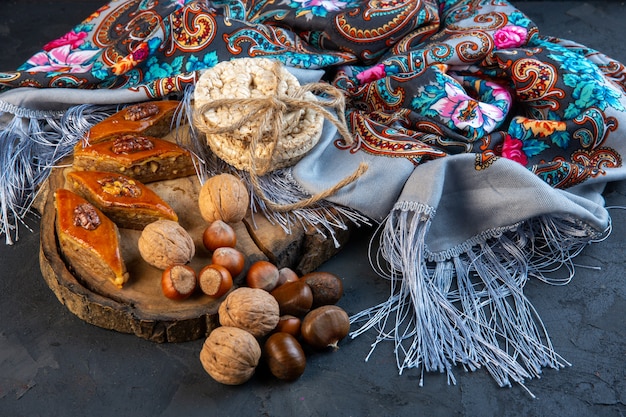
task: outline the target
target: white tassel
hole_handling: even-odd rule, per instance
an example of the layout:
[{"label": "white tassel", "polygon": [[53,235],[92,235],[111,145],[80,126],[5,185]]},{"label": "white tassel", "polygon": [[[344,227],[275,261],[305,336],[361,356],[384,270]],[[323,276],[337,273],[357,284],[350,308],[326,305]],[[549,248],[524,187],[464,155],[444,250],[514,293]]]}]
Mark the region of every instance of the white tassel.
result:
[{"label": "white tassel", "polygon": [[[266,217],[273,224],[279,225],[286,233],[290,233],[296,225],[310,226],[323,237],[332,239],[337,249],[341,244],[336,235],[337,230],[347,230],[349,222],[358,226],[363,224],[371,225],[370,219],[355,210],[323,200],[310,207],[283,212],[274,211],[267,207],[263,200],[254,193],[249,173],[229,165],[212,153],[203,136],[193,128],[192,118],[193,106],[191,102],[194,89],[191,85],[185,91],[182,99],[181,111],[185,114],[184,121],[188,126],[188,130],[185,135],[181,134],[177,136],[178,143],[194,154],[199,162],[198,175],[202,184],[208,178],[217,174],[227,172],[237,176],[247,184],[250,191],[251,210]],[[303,190],[292,176],[290,167],[276,170],[258,178],[261,190],[267,198],[280,205],[287,205],[307,199],[310,195]],[[182,118],[178,123],[179,129],[183,122]]]},{"label": "white tassel", "polygon": [[70,153],[74,145],[91,126],[112,113],[111,106],[101,107],[82,105],[71,108],[65,112],[28,111],[0,101],[0,116],[8,120],[0,134],[0,235],[4,234],[6,244],[13,244],[19,237],[19,224],[25,224],[26,217],[31,211],[31,206],[40,186],[47,178],[52,168],[64,157]]},{"label": "white tassel", "polygon": [[523,384],[526,379],[539,377],[543,367],[561,368],[570,364],[556,353],[541,319],[522,291],[530,275],[551,283],[543,274],[542,268],[554,269],[556,265],[571,264],[571,259],[587,244],[599,238],[599,234],[579,223],[546,216],[517,225],[497,236],[487,235],[476,240],[481,242],[447,260],[428,252],[425,241],[434,211],[425,205],[406,203],[398,203],[384,223],[379,244],[371,261],[377,272],[391,281],[391,294],[386,301],[352,316],[350,322],[361,326],[350,333],[352,339],[374,328],[378,333],[366,361],[381,341],[393,341],[399,373],[412,368],[421,368],[421,386],[424,372],[446,372],[449,383],[455,383],[453,368],[459,365],[471,371],[484,367],[500,386],[511,386],[512,382],[519,384],[531,394]]}]

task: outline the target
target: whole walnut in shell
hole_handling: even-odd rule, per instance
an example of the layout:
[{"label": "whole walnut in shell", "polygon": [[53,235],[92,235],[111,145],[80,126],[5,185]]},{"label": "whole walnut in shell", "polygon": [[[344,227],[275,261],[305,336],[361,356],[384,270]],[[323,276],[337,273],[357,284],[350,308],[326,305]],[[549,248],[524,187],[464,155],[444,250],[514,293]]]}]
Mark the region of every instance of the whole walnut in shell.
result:
[{"label": "whole walnut in shell", "polygon": [[221,383],[229,385],[238,385],[247,381],[252,377],[261,357],[261,348],[256,338],[246,331],[235,327],[222,326],[213,330],[206,339],[200,354],[200,360],[205,370],[212,378]]},{"label": "whole walnut in shell", "polygon": [[198,203],[201,215],[207,222],[212,222],[217,220],[221,220],[227,223],[234,223],[242,220],[246,214],[250,201],[248,190],[242,181],[237,177],[231,174],[223,173],[218,175],[208,178],[202,186],[199,195]]},{"label": "whole walnut in shell", "polygon": [[278,323],[280,318],[279,304],[273,296],[263,289],[246,287],[239,287],[228,294],[220,306],[218,311],[219,321],[222,326],[233,326],[247,331],[256,337],[261,337],[266,335],[274,329]]},{"label": "whole walnut in shell", "polygon": [[189,262],[195,254],[195,246],[192,238],[186,230],[177,222],[169,220],[158,220],[147,225],[143,230],[138,241],[138,246],[141,256],[146,262],[155,267],[164,270],[175,264],[185,264]]}]

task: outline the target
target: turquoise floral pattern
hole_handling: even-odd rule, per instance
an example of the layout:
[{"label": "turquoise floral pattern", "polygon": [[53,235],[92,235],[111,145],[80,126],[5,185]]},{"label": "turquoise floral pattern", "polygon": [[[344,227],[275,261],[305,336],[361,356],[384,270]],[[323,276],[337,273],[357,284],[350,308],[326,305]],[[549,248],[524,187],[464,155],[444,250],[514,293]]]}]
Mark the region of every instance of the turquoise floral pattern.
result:
[{"label": "turquoise floral pattern", "polygon": [[497,83],[490,82],[482,83],[482,97],[487,101],[481,101],[471,95],[458,81],[435,70],[435,83],[425,85],[422,90],[412,101],[413,108],[422,114],[431,117],[435,120],[439,120],[449,129],[463,135],[473,141],[491,132],[502,123],[506,115],[506,111],[510,106],[512,99],[508,91]]},{"label": "turquoise floral pattern", "polygon": [[214,66],[218,63],[218,59],[216,51],[211,51],[199,57],[195,55],[191,55],[185,65],[185,70],[188,72],[196,71],[200,71]]},{"label": "turquoise floral pattern", "polygon": [[465,93],[464,90],[451,83],[444,83],[445,95],[429,107],[438,113],[449,127],[458,129],[462,131],[467,131],[471,137],[480,137],[492,131],[498,123],[502,121],[505,115],[501,109],[488,103],[483,103],[476,100]]},{"label": "turquoise floral pattern", "polygon": [[290,0],[289,6],[296,10],[296,15],[299,16],[310,14],[317,17],[324,17],[328,16],[329,12],[334,12],[344,10],[355,6],[360,3],[356,1],[322,0]]},{"label": "turquoise floral pattern", "polygon": [[476,153],[476,169],[487,169],[495,158],[506,158],[523,165],[554,187],[566,188],[605,174],[607,167],[621,167],[621,152],[610,144],[618,123],[615,114],[625,112],[626,71],[621,64],[597,66],[587,55],[594,51],[559,39],[539,36],[537,28],[529,18],[505,1],[463,0],[387,0],[362,2],[354,0],[170,0],[127,2],[116,0],[93,13],[65,35],[46,44],[16,71],[0,73],[0,91],[18,87],[54,87],[104,89],[131,89],[144,92],[149,100],[180,95],[194,84],[200,72],[222,61],[244,57],[268,57],[297,69],[320,70],[321,79],[341,89],[346,95],[346,116],[355,139],[354,144],[334,143],[342,149],[385,157],[405,158],[415,165],[462,152]]},{"label": "turquoise floral pattern", "polygon": [[63,36],[44,45],[41,51],[32,56],[25,64],[20,67],[21,70],[32,72],[66,73],[85,73],[91,70],[93,64],[92,59],[99,53],[99,49],[95,48],[91,49],[83,47],[89,35],[87,31],[71,31]]}]

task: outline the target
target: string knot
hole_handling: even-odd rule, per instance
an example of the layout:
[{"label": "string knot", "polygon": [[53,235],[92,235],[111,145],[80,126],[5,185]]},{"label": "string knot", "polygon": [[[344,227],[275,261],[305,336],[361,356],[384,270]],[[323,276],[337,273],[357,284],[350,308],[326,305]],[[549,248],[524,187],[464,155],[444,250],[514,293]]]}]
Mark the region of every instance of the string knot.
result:
[{"label": "string knot", "polygon": [[334,193],[360,176],[368,168],[363,164],[349,177],[330,189],[295,204],[279,204],[269,200],[260,187],[258,177],[280,168],[292,166],[317,144],[320,139],[325,118],[333,124],[346,143],[354,143],[345,118],[345,97],[340,90],[329,84],[320,82],[300,85],[295,76],[287,71],[280,62],[263,58],[243,58],[220,63],[202,74],[195,86],[193,122],[195,128],[206,136],[207,143],[213,153],[235,168],[248,172],[255,191],[270,209],[277,211],[286,211],[308,206]]}]

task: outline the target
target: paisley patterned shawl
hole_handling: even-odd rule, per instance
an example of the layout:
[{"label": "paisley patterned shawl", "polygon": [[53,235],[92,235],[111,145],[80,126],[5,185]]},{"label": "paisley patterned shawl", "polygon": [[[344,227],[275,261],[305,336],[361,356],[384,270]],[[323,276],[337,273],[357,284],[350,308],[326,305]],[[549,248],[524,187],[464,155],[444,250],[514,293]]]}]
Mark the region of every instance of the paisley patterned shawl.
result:
[{"label": "paisley patterned shawl", "polygon": [[[300,163],[284,174],[311,194],[340,178],[344,167],[366,159],[371,167],[367,175],[329,200],[381,223],[379,256],[390,265],[382,274],[391,279],[395,294],[386,302],[352,318],[364,325],[353,335],[378,327],[380,340],[393,339],[400,354],[398,367],[446,371],[453,381],[452,366],[461,363],[471,370],[485,365],[502,386],[536,376],[542,366],[562,367],[565,361],[553,352],[547,335],[521,290],[528,276],[544,278],[541,268],[568,262],[585,244],[603,237],[610,224],[600,193],[607,182],[624,179],[622,156],[625,150],[620,124],[626,115],[624,94],[626,74],[623,64],[575,42],[542,36],[533,22],[508,2],[488,0],[215,0],[111,0],[60,39],[52,40],[15,71],[0,72],[0,114],[5,127],[0,135],[2,232],[11,244],[16,236],[16,224],[27,214],[34,194],[50,169],[94,123],[129,102],[168,98],[187,99],[201,71],[225,60],[243,57],[269,57],[302,74],[313,73],[345,92],[348,104],[346,114],[355,142],[349,146],[331,133]],[[402,332],[402,326],[418,327],[427,322],[438,326],[430,335],[424,330]],[[397,316],[391,333],[376,316]],[[373,201],[372,190],[381,190]]]}]

